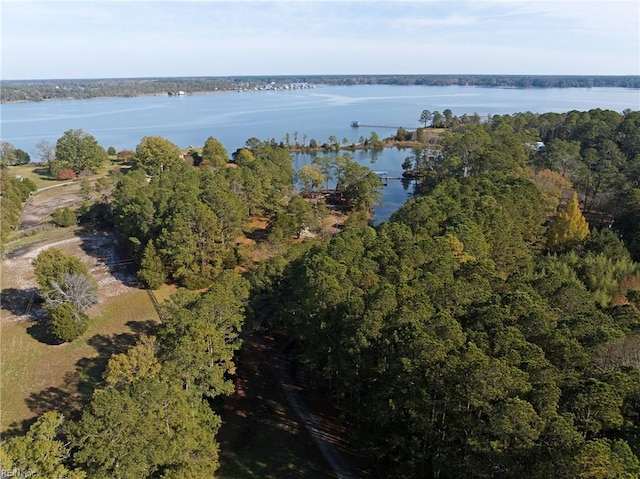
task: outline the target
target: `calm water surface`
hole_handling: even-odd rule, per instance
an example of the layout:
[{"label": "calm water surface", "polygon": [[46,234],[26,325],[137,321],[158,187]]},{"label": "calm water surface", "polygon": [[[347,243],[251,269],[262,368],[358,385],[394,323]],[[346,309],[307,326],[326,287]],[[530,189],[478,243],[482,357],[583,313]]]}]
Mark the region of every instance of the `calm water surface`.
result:
[{"label": "calm water surface", "polygon": [[[222,142],[230,153],[243,146],[248,138],[284,140],[287,133],[301,141],[315,139],[321,143],[334,135],[339,141],[358,142],[359,136],[370,136],[372,128],[351,128],[351,122],[357,120],[364,124],[403,126],[409,128],[420,126],[418,119],[422,110],[441,111],[448,108],[456,115],[469,114],[508,114],[527,111],[538,113],[601,108],[621,112],[626,109],[640,110],[640,90],[614,88],[568,89],[509,89],[451,86],[447,87],[374,85],[370,86],[318,87],[314,89],[286,91],[239,92],[179,97],[149,97],[51,101],[0,105],[0,138],[28,152],[35,158],[35,145],[43,139],[54,143],[67,129],[82,129],[91,134],[105,147],[114,146],[117,150],[134,148],[144,136],[163,136],[180,147],[201,146],[210,135]],[[384,206],[376,210],[377,219],[385,218],[405,201],[407,193],[399,181],[390,181],[384,192]],[[409,153],[392,149],[379,154],[371,168],[399,176],[402,162]],[[381,138],[396,132],[390,129],[374,129]],[[372,162],[370,156],[360,153],[355,158],[365,164]],[[301,164],[311,159],[298,157],[295,162]]]}]

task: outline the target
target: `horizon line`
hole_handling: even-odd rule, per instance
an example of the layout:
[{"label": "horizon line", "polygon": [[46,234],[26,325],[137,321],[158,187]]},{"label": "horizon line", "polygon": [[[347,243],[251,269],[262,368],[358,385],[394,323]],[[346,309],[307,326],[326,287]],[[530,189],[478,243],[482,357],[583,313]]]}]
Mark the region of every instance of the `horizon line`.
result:
[{"label": "horizon line", "polygon": [[0,82],[14,82],[84,81],[115,80],[146,80],[179,79],[222,79],[245,78],[286,78],[309,77],[331,77],[335,78],[366,77],[386,77],[390,76],[397,77],[513,77],[546,78],[640,78],[640,74],[543,74],[493,73],[368,73],[334,73],[320,74],[316,73],[310,74],[301,73],[297,74],[250,74],[228,75],[180,75],[160,76],[86,77],[62,77],[40,78],[16,78],[4,79],[0,78]]}]

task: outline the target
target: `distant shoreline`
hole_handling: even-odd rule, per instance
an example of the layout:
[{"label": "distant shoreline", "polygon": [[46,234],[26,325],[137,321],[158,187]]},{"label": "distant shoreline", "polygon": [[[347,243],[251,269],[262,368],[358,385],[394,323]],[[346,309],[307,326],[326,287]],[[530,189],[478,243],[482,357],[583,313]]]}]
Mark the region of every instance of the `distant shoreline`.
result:
[{"label": "distant shoreline", "polygon": [[74,100],[104,98],[127,98],[149,96],[165,96],[182,91],[187,95],[274,90],[274,91],[323,86],[393,85],[398,86],[470,86],[494,88],[538,89],[553,88],[611,88],[640,89],[640,75],[611,76],[525,75],[305,75],[295,76],[214,77],[142,78],[132,79],[0,80],[0,103],[19,103],[55,100]]}]

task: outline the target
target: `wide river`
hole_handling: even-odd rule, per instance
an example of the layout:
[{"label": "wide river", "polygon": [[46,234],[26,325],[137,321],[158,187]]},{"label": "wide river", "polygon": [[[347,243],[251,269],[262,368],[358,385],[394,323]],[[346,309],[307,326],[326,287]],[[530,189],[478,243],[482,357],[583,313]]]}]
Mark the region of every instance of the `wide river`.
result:
[{"label": "wide river", "polygon": [[[351,121],[357,121],[369,125],[386,125],[413,128],[421,125],[418,120],[423,110],[438,111],[449,109],[456,115],[477,113],[482,116],[530,111],[535,113],[560,112],[598,108],[621,112],[626,109],[640,110],[640,90],[615,88],[515,89],[451,86],[445,87],[372,85],[368,86],[319,86],[310,89],[202,94],[190,96],[161,96],[51,101],[0,105],[0,138],[27,152],[35,159],[35,145],[43,139],[53,143],[68,129],[82,129],[91,134],[105,147],[114,146],[117,150],[134,148],[144,136],[163,136],[182,148],[202,145],[210,135],[222,142],[230,153],[243,146],[248,138],[284,140],[286,135],[301,142],[316,139],[320,144],[333,135],[341,142],[345,137],[350,144],[374,131],[381,137],[390,136],[395,130],[380,128],[351,128]],[[408,152],[390,149],[380,152],[372,165],[370,155],[358,153],[355,158],[375,170],[385,171],[394,176],[401,174],[401,165]],[[384,219],[407,199],[407,192],[398,181],[389,181],[383,196],[384,205],[376,209],[376,221]],[[294,160],[295,167],[309,161],[309,157],[298,155]]]}]

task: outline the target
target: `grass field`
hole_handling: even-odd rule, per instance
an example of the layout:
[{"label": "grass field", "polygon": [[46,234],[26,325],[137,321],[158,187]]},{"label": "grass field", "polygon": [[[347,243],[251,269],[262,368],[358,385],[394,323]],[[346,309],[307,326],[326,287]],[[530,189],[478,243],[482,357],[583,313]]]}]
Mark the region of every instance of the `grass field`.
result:
[{"label": "grass field", "polygon": [[36,166],[32,164],[25,164],[27,165],[10,166],[6,170],[9,174],[17,177],[20,176],[24,178],[27,178],[33,181],[38,189],[62,183],[64,181],[55,179],[49,176],[46,167],[40,165]]},{"label": "grass field", "polygon": [[134,290],[125,296],[110,298],[90,322],[87,332],[74,342],[58,345],[47,344],[43,333],[35,322],[24,320],[16,321],[4,320],[0,321],[0,339],[2,347],[0,359],[0,431],[11,429],[20,429],[37,415],[52,409],[68,413],[78,408],[91,392],[95,384],[100,378],[108,357],[112,352],[119,352],[134,342],[137,335],[149,326],[149,321],[157,322],[157,315],[145,290]]}]

